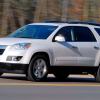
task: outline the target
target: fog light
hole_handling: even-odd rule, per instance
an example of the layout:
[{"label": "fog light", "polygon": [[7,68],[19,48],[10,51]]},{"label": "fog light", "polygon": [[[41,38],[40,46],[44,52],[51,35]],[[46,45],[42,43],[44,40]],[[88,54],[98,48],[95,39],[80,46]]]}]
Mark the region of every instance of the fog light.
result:
[{"label": "fog light", "polygon": [[7,61],[20,61],[22,57],[23,56],[8,56],[7,59]]}]

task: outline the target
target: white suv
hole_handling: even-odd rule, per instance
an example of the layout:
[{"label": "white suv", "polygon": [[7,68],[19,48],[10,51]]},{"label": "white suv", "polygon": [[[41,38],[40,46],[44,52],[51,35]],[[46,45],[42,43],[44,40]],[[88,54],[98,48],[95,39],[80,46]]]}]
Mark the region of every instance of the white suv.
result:
[{"label": "white suv", "polygon": [[0,38],[0,76],[4,73],[19,73],[26,74],[26,75],[29,80],[36,81],[40,81],[44,79],[47,75],[48,73],[52,73],[58,78],[62,79],[66,78],[69,74],[78,74],[87,73],[93,74],[96,78],[97,81],[100,81],[100,66],[99,68],[100,62],[100,26],[96,24],[82,23],[33,23],[25,26],[19,29],[8,36],[4,38]]}]

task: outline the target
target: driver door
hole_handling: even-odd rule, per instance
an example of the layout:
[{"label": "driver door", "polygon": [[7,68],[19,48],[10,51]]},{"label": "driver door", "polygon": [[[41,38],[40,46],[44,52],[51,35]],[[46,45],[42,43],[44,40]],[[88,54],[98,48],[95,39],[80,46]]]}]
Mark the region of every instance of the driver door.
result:
[{"label": "driver door", "polygon": [[[74,66],[72,65],[77,66],[78,65],[78,61],[77,58],[79,54],[79,50],[77,48],[78,43],[77,45],[77,43],[73,41],[73,34],[72,27],[68,26],[61,28],[54,37],[53,47],[54,57],[55,57],[54,60],[54,65],[57,66]],[[66,41],[58,40],[60,39],[56,40],[55,40],[57,36],[60,36],[58,35],[64,36],[65,40]]]}]

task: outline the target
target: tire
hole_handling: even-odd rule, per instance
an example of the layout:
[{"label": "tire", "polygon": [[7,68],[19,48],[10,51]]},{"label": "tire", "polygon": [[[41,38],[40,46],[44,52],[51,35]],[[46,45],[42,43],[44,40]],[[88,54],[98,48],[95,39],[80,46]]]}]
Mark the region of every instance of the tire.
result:
[{"label": "tire", "polygon": [[28,72],[27,71],[27,76],[28,80],[35,81],[39,82],[37,81],[44,81],[42,80],[46,79],[48,72],[48,68],[49,64],[47,58],[43,55],[37,55],[33,57],[29,65]]},{"label": "tire", "polygon": [[96,75],[96,81],[99,82],[100,82],[100,64]]},{"label": "tire", "polygon": [[0,76],[2,76],[4,74],[0,72]]},{"label": "tire", "polygon": [[54,74],[57,79],[61,80],[65,80],[68,76],[69,74],[62,72],[55,72]]}]

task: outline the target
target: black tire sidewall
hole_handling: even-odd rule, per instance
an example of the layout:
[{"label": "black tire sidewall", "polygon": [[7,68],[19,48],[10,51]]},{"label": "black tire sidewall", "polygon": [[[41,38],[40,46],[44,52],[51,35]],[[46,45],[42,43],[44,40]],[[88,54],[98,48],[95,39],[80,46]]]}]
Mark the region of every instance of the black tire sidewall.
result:
[{"label": "black tire sidewall", "polygon": [[3,73],[0,72],[0,76],[2,76]]},{"label": "black tire sidewall", "polygon": [[97,71],[96,77],[96,81],[99,82],[100,82],[100,64],[99,67]]}]

